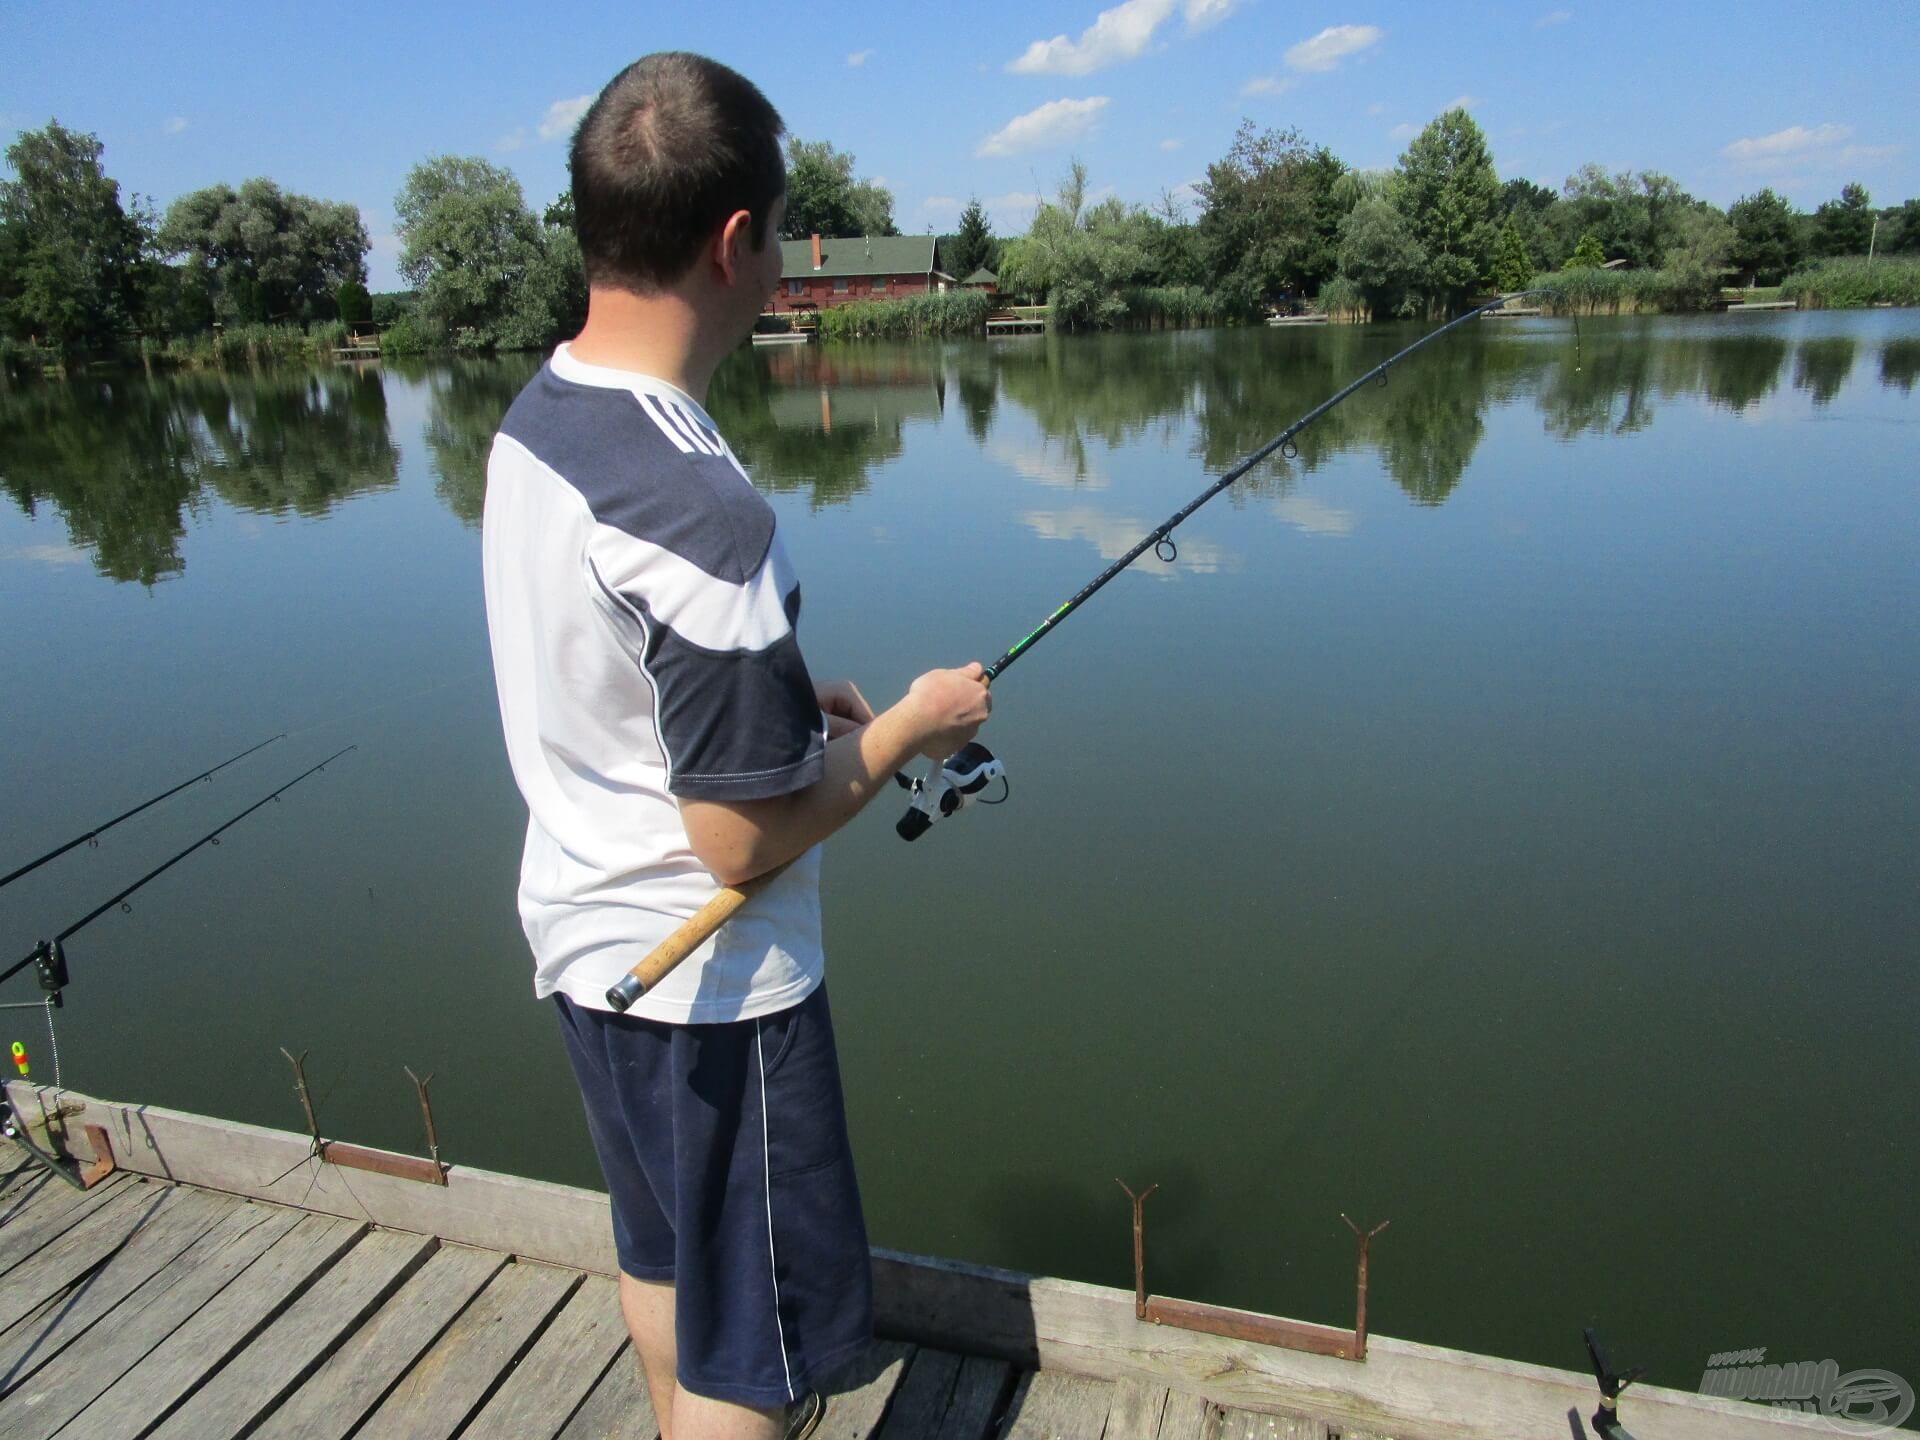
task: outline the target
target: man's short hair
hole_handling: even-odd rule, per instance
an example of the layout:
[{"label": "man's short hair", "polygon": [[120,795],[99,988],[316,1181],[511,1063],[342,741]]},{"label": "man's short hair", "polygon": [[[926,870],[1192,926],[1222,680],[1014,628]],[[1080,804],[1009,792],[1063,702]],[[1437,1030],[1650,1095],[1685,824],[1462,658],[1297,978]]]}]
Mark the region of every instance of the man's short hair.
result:
[{"label": "man's short hair", "polygon": [[572,139],[570,163],[576,227],[589,283],[646,293],[685,276],[716,227],[737,210],[749,212],[754,249],[765,246],[770,211],[785,189],[781,117],[758,88],[732,69],[704,57],[684,52],[661,52],[636,60],[608,83],[587,112]]}]

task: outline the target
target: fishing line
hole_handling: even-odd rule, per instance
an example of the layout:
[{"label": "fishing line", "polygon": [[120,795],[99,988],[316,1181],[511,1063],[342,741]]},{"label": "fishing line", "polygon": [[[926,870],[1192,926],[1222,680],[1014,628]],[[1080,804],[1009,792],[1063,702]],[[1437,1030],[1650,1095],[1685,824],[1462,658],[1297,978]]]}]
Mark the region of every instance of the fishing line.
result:
[{"label": "fishing line", "polygon": [[219,771],[274,742],[288,737],[284,732],[259,743],[130,809],[111,820],[74,838],[0,878],[0,889],[83,843],[97,843],[98,837],[114,827],[199,781],[208,780]]},{"label": "fishing line", "polygon": [[203,846],[218,845],[221,834],[315,773],[358,746],[349,745],[303,772],[198,839],[55,935],[51,941],[43,941],[19,961],[0,974],[1,983],[31,965],[39,965],[42,985],[56,996],[66,982],[63,942],[117,905],[124,905],[130,896]]}]

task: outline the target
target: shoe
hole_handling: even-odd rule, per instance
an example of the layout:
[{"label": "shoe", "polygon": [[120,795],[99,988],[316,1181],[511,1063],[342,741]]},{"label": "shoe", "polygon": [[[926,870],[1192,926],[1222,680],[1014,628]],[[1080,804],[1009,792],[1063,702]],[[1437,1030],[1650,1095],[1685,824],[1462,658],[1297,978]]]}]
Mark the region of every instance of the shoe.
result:
[{"label": "shoe", "polygon": [[787,1411],[787,1428],[784,1433],[786,1440],[805,1440],[814,1434],[823,1419],[826,1407],[822,1397],[816,1392],[811,1392],[789,1405]]}]

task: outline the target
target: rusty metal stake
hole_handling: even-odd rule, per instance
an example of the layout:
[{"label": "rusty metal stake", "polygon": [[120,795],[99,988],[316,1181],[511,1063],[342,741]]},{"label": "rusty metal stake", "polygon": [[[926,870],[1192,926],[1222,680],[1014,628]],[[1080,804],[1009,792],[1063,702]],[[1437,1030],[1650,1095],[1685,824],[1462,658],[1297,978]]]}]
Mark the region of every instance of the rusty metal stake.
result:
[{"label": "rusty metal stake", "polygon": [[1359,1240],[1357,1320],[1354,1331],[1183,1300],[1148,1296],[1144,1276],[1144,1201],[1158,1188],[1156,1184],[1137,1194],[1116,1176],[1116,1182],[1132,1201],[1136,1316],[1138,1321],[1360,1362],[1366,1357],[1366,1300],[1368,1251],[1371,1239],[1387,1227],[1386,1222],[1365,1233],[1346,1216],[1341,1215]]},{"label": "rusty metal stake", "polygon": [[320,1135],[317,1120],[304,1070],[304,1062],[309,1052],[304,1050],[297,1058],[284,1047],[280,1047],[282,1053],[289,1062],[294,1072],[297,1094],[303,1110],[312,1147],[310,1154],[322,1157],[325,1147]]},{"label": "rusty metal stake", "polygon": [[424,1082],[414,1077],[421,1100],[433,1156],[428,1159],[327,1140],[322,1137],[304,1070],[305,1050],[297,1057],[281,1046],[281,1051],[293,1068],[297,1091],[307,1123],[312,1155],[327,1164],[443,1186],[447,1183],[445,1169],[438,1157],[437,1141]]},{"label": "rusty metal stake", "polygon": [[424,1123],[428,1148],[436,1177],[435,1183],[446,1185],[445,1167],[440,1157],[437,1135],[429,1094],[429,1088],[433,1074],[421,1078],[408,1066],[403,1066],[405,1072],[415,1085]]},{"label": "rusty metal stake", "polygon": [[1145,1200],[1158,1188],[1156,1183],[1137,1195],[1122,1181],[1115,1177],[1117,1182],[1132,1202],[1136,1320],[1147,1320],[1147,1297],[1144,1279],[1143,1211]]},{"label": "rusty metal stake", "polygon": [[1368,1267],[1371,1240],[1390,1226],[1390,1222],[1385,1221],[1365,1232],[1342,1211],[1341,1218],[1356,1237],[1357,1248],[1356,1283],[1355,1358],[1363,1360],[1366,1354],[1367,1327]]}]

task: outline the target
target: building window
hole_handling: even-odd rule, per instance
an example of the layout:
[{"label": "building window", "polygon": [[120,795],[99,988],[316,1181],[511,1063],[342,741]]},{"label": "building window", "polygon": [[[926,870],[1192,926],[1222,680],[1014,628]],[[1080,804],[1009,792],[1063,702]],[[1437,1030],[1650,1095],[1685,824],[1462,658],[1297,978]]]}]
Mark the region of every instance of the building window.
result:
[{"label": "building window", "polygon": [[805,282],[800,279],[790,279],[786,282],[788,296],[793,297],[802,296],[805,292]]},{"label": "building window", "polygon": [[875,294],[885,294],[889,283],[887,277],[875,277],[872,281],[872,292]]},{"label": "building window", "polygon": [[848,282],[846,278],[843,277],[834,279],[834,294],[844,294],[848,292]]}]

